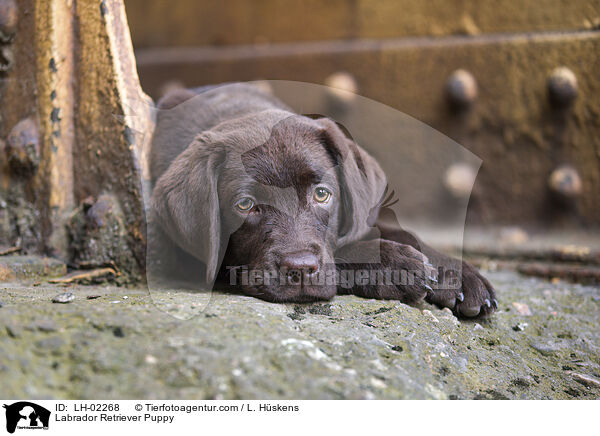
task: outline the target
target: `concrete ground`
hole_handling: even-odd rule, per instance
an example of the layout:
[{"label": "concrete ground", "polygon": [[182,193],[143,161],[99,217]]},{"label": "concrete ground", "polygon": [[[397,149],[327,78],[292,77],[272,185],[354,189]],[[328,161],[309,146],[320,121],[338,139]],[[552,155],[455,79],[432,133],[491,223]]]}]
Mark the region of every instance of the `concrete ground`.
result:
[{"label": "concrete ground", "polygon": [[[0,398],[107,399],[117,398],[320,399],[404,398],[409,399],[596,399],[600,398],[600,290],[595,287],[525,277],[509,270],[486,273],[498,290],[499,310],[488,322],[458,321],[450,312],[425,305],[417,309],[394,301],[378,301],[343,295],[327,303],[303,305],[273,304],[242,296],[215,294],[210,296],[184,293],[150,294],[147,289],[109,286],[62,285],[23,280],[0,284]],[[74,294],[74,300],[67,304],[53,303],[53,298],[65,290]]]}]

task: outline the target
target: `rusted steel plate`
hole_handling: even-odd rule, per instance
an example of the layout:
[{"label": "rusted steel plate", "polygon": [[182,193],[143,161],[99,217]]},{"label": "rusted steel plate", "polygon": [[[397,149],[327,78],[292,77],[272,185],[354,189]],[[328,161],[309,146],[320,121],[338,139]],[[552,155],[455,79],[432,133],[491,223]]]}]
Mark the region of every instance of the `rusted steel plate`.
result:
[{"label": "rusted steel plate", "polygon": [[519,265],[517,269],[522,274],[546,278],[551,279],[558,278],[580,283],[591,284],[600,284],[600,268],[587,266],[573,265],[549,264],[539,264],[531,264]]},{"label": "rusted steel plate", "polygon": [[514,32],[588,29],[600,23],[600,4],[591,0],[577,0],[566,3],[560,0],[543,0],[528,2],[513,0],[481,1],[473,0],[329,0],[263,0],[259,1],[233,0],[214,1],[210,0],[125,0],[135,47],[218,45],[312,41],[335,39],[378,38],[393,38],[409,36],[443,36],[461,34],[503,33]]},{"label": "rusted steel plate", "polygon": [[465,255],[477,257],[483,257],[497,259],[520,260],[525,260],[530,261],[534,260],[554,262],[568,262],[593,265],[600,265],[600,251],[587,247],[567,246],[551,249],[534,249],[525,245],[519,248],[512,247],[506,248],[501,247],[491,248],[484,248],[466,247],[464,250]]},{"label": "rusted steel plate", "polygon": [[18,2],[16,32],[7,43],[0,34],[0,45],[8,44],[14,59],[13,69],[0,75],[0,224],[0,244],[19,246],[26,252],[45,251],[70,263],[72,254],[67,229],[71,216],[84,200],[91,198],[95,201],[107,193],[115,199],[115,208],[122,212],[124,232],[113,237],[121,238],[139,272],[145,261],[145,229],[141,179],[144,169],[145,145],[152,133],[152,102],[140,89],[124,7],[121,0],[85,0],[74,2],[59,0],[24,0]]},{"label": "rusted steel plate", "polygon": [[[483,160],[470,208],[470,218],[478,222],[521,223],[534,222],[579,224],[583,222],[600,224],[600,124],[600,90],[596,78],[600,63],[600,31],[574,33],[406,39],[373,41],[368,40],[210,48],[150,49],[136,52],[143,88],[156,96],[164,84],[175,79],[192,86],[240,80],[273,79],[295,80],[323,84],[332,73],[342,70],[352,72],[360,94],[396,108],[429,124],[468,148]],[[477,82],[479,93],[470,111],[456,113],[449,105],[445,90],[447,78],[457,69],[469,70]],[[549,175],[564,162],[576,168],[582,180],[581,193],[574,207],[555,203],[548,186]],[[558,108],[552,105],[548,95],[547,80],[557,66],[568,66],[578,79],[578,96],[570,107]]]},{"label": "rusted steel plate", "polygon": [[60,276],[66,274],[66,265],[62,262],[58,260],[46,257],[31,255],[13,255],[0,257],[0,283],[20,280]]}]

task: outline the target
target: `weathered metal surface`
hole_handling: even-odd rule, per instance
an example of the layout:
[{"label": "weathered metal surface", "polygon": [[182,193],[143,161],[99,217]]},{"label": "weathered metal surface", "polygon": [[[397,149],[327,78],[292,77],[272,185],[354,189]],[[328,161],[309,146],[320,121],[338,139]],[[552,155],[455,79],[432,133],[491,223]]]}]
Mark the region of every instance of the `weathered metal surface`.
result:
[{"label": "weathered metal surface", "polygon": [[0,225],[4,231],[0,236],[0,244],[17,245],[28,251],[45,251],[70,262],[72,253],[67,227],[71,216],[82,201],[90,197],[97,199],[106,194],[111,196],[123,212],[123,231],[116,234],[134,265],[128,272],[137,273],[144,264],[144,236],[145,232],[141,176],[144,169],[143,161],[144,147],[152,132],[152,103],[139,86],[131,42],[123,5],[120,0],[84,0],[75,2],[64,0],[24,0],[19,3],[16,31],[10,42],[14,63],[12,70],[0,78],[0,136],[4,144],[0,163]]},{"label": "weathered metal surface", "polygon": [[526,264],[524,265],[519,265],[517,269],[522,274],[551,279],[562,279],[580,283],[591,284],[595,285],[600,283],[600,268],[596,268],[587,266],[576,265],[544,264]]},{"label": "weathered metal surface", "polygon": [[0,42],[7,42],[11,40],[17,28],[18,18],[18,8],[15,0],[0,0]]},{"label": "weathered metal surface", "polygon": [[21,256],[15,255],[0,257],[0,283],[8,281],[41,278],[54,277],[66,274],[66,265],[62,262],[56,259],[32,255]]},{"label": "weathered metal surface", "polygon": [[510,259],[512,260],[558,262],[571,263],[577,263],[585,265],[595,265],[600,266],[600,250],[597,248],[591,248],[587,246],[578,246],[570,245],[553,248],[533,248],[525,245],[520,247],[510,246],[506,247],[500,246],[493,247],[467,246],[464,251],[469,256],[497,259]]},{"label": "weathered metal surface", "polygon": [[40,162],[39,130],[36,121],[30,118],[26,118],[15,125],[9,134],[3,151],[7,162],[12,174],[18,177],[30,177],[36,172]]},{"label": "weathered metal surface", "polygon": [[[163,83],[175,79],[191,86],[240,80],[280,79],[322,83],[335,71],[352,71],[360,94],[396,108],[425,122],[468,148],[484,161],[470,205],[470,219],[485,223],[600,223],[600,117],[600,89],[596,78],[600,63],[600,31],[577,33],[431,38],[370,41],[366,40],[212,48],[164,49],[138,50],[138,62],[143,88],[155,96]],[[469,71],[477,82],[479,95],[470,110],[457,112],[449,105],[445,89],[447,79],[457,68]],[[582,193],[573,205],[556,204],[548,186],[548,178],[553,170],[566,163],[577,169],[582,181]],[[551,103],[547,86],[548,78],[557,66],[568,66],[578,79],[578,97],[568,107],[558,108]]]},{"label": "weathered metal surface", "polygon": [[74,187],[75,197],[81,201],[91,196],[96,199],[107,193],[113,194],[122,212],[126,243],[137,264],[143,267],[145,260],[145,227],[141,178],[144,170],[143,156],[152,132],[152,101],[140,90],[125,12],[120,0],[105,0],[101,2],[77,2],[76,12],[80,22],[87,23],[86,31],[80,31],[79,48],[84,54],[79,60],[77,74],[79,80],[77,101],[76,145],[74,175],[77,181]]},{"label": "weathered metal surface", "polygon": [[154,0],[150,3],[146,0],[125,0],[136,48],[170,46],[219,45],[312,41],[334,39],[377,38],[392,38],[410,36],[444,36],[448,35],[589,29],[600,24],[600,4],[592,0],[543,0],[526,2],[515,0],[480,1],[474,0],[328,0],[262,0],[258,1],[236,0]]}]

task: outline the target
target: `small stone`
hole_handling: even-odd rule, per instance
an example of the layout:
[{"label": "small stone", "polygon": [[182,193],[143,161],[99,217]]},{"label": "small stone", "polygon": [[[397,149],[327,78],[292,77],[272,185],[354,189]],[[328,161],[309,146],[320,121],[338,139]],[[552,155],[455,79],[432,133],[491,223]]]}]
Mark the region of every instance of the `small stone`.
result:
[{"label": "small stone", "polygon": [[527,304],[518,302],[513,302],[512,305],[519,314],[525,316],[531,316],[532,314]]},{"label": "small stone", "polygon": [[573,378],[576,381],[587,386],[599,388],[600,386],[600,381],[593,377],[586,375],[578,373],[568,371],[567,373],[569,373]]},{"label": "small stone", "polygon": [[370,381],[372,386],[379,389],[385,389],[387,386],[387,384],[378,378],[372,377]]},{"label": "small stone", "polygon": [[67,304],[75,300],[75,296],[73,293],[69,292],[65,292],[55,296],[52,300],[53,303]]},{"label": "small stone", "polygon": [[430,310],[423,310],[423,314],[431,320],[431,321],[435,323],[439,323],[439,321],[433,314]]},{"label": "small stone", "polygon": [[534,342],[530,344],[532,348],[541,353],[542,355],[547,356],[555,354],[559,349],[556,345],[551,343]]},{"label": "small stone", "polygon": [[528,325],[528,323],[519,323],[514,326],[511,328],[515,331],[524,331],[525,329]]}]

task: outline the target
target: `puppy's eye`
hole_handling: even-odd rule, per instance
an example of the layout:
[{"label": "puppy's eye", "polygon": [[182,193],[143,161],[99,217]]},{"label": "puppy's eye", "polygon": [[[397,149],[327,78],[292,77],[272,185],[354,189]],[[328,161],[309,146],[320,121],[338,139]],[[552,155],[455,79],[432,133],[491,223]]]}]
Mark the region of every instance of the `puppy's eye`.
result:
[{"label": "puppy's eye", "polygon": [[330,191],[323,187],[317,187],[314,192],[314,193],[313,197],[316,202],[321,203],[327,203],[330,199],[332,195]]},{"label": "puppy's eye", "polygon": [[250,211],[254,206],[255,204],[253,200],[249,197],[244,197],[236,202],[235,206],[239,211],[246,212]]}]

